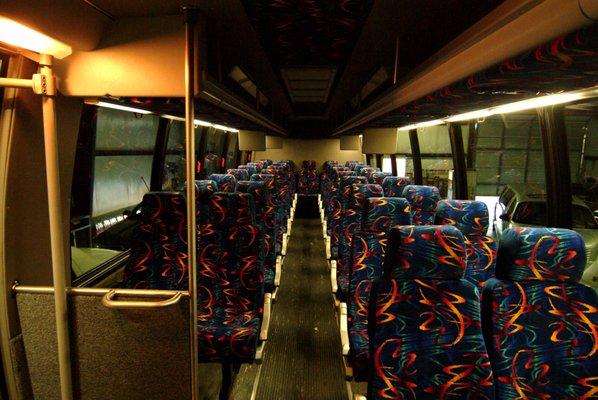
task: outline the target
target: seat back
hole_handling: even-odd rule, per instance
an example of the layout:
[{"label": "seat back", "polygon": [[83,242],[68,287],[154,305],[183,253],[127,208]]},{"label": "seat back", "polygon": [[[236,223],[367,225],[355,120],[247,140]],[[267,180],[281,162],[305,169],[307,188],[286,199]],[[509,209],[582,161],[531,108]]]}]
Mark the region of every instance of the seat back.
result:
[{"label": "seat back", "polygon": [[130,257],[124,271],[124,283],[127,288],[146,289],[182,290],[188,289],[188,261],[186,203],[183,195],[177,192],[149,192],[144,195],[141,207],[141,223],[134,231]]},{"label": "seat back", "polygon": [[382,172],[376,171],[370,175],[368,179],[370,184],[375,184],[382,185],[384,180],[387,176],[391,176],[391,174],[386,172]]},{"label": "seat back", "polygon": [[385,262],[385,276],[373,284],[371,294],[370,341],[373,369],[368,386],[368,399],[411,398],[442,399],[494,399],[492,372],[481,330],[479,298],[475,286],[461,278],[465,269],[465,247],[462,234],[453,226],[440,226],[399,226],[390,229]]},{"label": "seat back", "polygon": [[499,244],[496,272],[497,279],[488,281],[482,292],[482,309],[484,334],[488,344],[495,377],[497,398],[506,399],[522,398],[547,399],[594,399],[597,393],[598,351],[598,297],[595,291],[579,282],[586,263],[585,245],[582,238],[577,232],[556,228],[517,228],[504,231]]},{"label": "seat back", "polygon": [[447,224],[456,226],[463,234],[467,248],[467,268],[463,277],[481,289],[486,281],[494,276],[496,261],[496,243],[491,236],[486,235],[489,225],[488,210],[485,203],[478,201],[454,200],[441,200],[437,205],[435,217],[435,225],[443,225]]},{"label": "seat back", "polygon": [[383,193],[381,185],[369,184],[353,184],[351,187],[351,195],[341,223],[338,252],[337,273],[337,280],[338,286],[337,297],[342,301],[346,301],[348,293],[349,279],[351,264],[351,248],[354,235],[361,230],[362,221],[367,199],[373,197],[381,197]]},{"label": "seat back", "polygon": [[363,380],[367,378],[369,367],[369,344],[367,328],[368,318],[369,297],[372,281],[380,278],[383,273],[383,262],[385,254],[387,239],[387,230],[393,225],[411,225],[410,206],[404,198],[374,197],[367,199],[361,232],[357,232],[352,240],[350,281],[347,302],[350,341],[351,345],[351,358],[353,369],[353,375],[356,380]]},{"label": "seat back", "polygon": [[315,160],[303,160],[302,163],[302,167],[299,176],[297,187],[297,192],[300,194],[315,194],[319,192],[319,184],[318,177],[316,169],[316,164]]},{"label": "seat back", "polygon": [[257,165],[250,163],[249,163],[245,165],[240,165],[236,168],[239,169],[247,170],[250,176],[259,172],[258,171]]},{"label": "seat back", "polygon": [[342,234],[342,224],[349,206],[350,201],[353,193],[352,188],[352,184],[367,184],[368,182],[365,177],[345,174],[339,174],[340,180],[339,178],[338,188],[335,192],[336,196],[332,203],[332,218],[330,222],[331,235],[331,247],[334,248],[334,252],[336,252],[340,243],[340,238]]},{"label": "seat back", "polygon": [[404,189],[406,186],[411,184],[410,178],[404,177],[388,176],[383,179],[382,186],[384,191],[384,195],[388,197],[404,197],[403,194]]},{"label": "seat back", "polygon": [[227,174],[235,176],[235,178],[239,181],[245,181],[249,180],[250,176],[250,171],[247,169],[236,168],[238,169],[229,169],[227,170]]},{"label": "seat back", "polygon": [[237,187],[237,192],[250,194],[254,200],[256,213],[256,223],[260,228],[263,244],[263,256],[266,292],[270,292],[274,290],[274,282],[276,262],[275,239],[276,232],[275,229],[275,220],[274,210],[271,205],[270,192],[265,181],[239,181]]},{"label": "seat back", "polygon": [[434,222],[434,218],[436,206],[440,198],[439,189],[433,186],[409,185],[404,188],[403,195],[409,202],[411,206],[413,225],[432,225]]},{"label": "seat back", "polygon": [[236,190],[237,180],[234,175],[226,174],[211,174],[208,179],[215,181],[218,186],[219,191],[223,192],[234,193]]}]

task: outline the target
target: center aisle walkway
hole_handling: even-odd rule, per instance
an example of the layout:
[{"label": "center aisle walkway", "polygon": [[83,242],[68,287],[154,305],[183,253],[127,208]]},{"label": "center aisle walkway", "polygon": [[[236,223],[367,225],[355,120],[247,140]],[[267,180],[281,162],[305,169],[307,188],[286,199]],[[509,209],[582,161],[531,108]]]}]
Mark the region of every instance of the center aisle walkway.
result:
[{"label": "center aisle walkway", "polygon": [[288,246],[286,259],[284,263],[280,289],[277,297],[263,364],[255,398],[259,400],[277,400],[281,399],[298,400],[347,400],[346,384],[340,351],[340,342],[331,295],[329,272],[326,260],[319,219],[296,219],[293,223],[292,235]]}]

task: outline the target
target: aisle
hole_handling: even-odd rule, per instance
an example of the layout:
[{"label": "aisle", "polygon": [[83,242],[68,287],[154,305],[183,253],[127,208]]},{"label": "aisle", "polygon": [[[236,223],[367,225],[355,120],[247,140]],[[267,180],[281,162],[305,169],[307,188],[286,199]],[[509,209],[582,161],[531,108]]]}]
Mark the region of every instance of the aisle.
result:
[{"label": "aisle", "polygon": [[266,350],[255,398],[261,400],[276,400],[281,399],[298,400],[308,399],[347,400],[346,384],[340,351],[340,341],[332,301],[329,275],[321,233],[320,219],[301,219],[297,218],[293,225],[293,229],[287,252],[279,293],[276,300],[273,318],[270,328],[270,337]]}]

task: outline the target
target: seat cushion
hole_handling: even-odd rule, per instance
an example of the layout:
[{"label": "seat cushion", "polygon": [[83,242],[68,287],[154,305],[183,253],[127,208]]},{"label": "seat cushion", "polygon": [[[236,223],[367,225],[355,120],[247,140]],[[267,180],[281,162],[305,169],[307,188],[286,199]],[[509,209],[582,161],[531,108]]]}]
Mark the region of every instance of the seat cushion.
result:
[{"label": "seat cushion", "polygon": [[261,327],[261,318],[258,312],[249,311],[226,318],[204,314],[198,315],[198,353],[200,362],[221,362],[225,361],[238,362],[251,362],[255,357],[255,353],[258,339]]}]

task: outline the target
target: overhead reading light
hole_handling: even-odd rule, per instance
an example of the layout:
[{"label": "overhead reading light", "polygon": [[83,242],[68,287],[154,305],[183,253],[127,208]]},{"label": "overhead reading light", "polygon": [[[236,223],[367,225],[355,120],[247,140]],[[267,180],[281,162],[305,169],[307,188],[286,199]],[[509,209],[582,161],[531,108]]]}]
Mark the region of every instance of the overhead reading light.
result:
[{"label": "overhead reading light", "polygon": [[445,121],[440,119],[428,121],[423,122],[409,125],[398,128],[399,131],[407,131],[415,129],[429,127],[439,125],[441,125],[445,123]]},{"label": "overhead reading light", "polygon": [[28,50],[41,54],[47,54],[59,59],[66,57],[72,53],[71,47],[66,44],[34,30],[28,27],[3,16],[0,16],[0,41],[10,45]]}]

